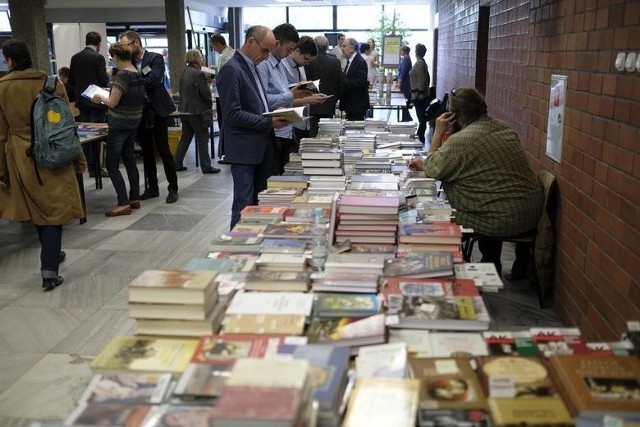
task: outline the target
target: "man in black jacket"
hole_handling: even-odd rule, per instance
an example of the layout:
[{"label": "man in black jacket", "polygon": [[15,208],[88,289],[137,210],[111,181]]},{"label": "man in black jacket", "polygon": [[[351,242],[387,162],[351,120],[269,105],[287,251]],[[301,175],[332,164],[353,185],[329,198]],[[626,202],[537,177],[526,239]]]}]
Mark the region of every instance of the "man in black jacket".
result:
[{"label": "man in black jacket", "polygon": [[332,55],[327,54],[328,46],[328,39],[324,36],[317,36],[314,40],[317,46],[318,54],[305,68],[306,74],[308,80],[315,80],[320,79],[320,92],[332,96],[324,102],[310,106],[310,137],[316,137],[318,130],[319,118],[333,118],[335,114],[335,110],[336,104],[339,98],[343,77],[339,59]]},{"label": "man in black jacket", "polygon": [[[106,109],[105,105],[91,103],[91,99],[81,96],[84,91],[89,85],[94,84],[100,87],[107,87],[109,83],[109,77],[106,71],[106,62],[104,56],[99,53],[101,45],[101,35],[96,32],[88,32],[85,38],[85,48],[71,57],[68,85],[74,91],[73,95],[76,105],[80,112],[80,121],[84,122],[101,123],[105,122],[106,114]],[[83,146],[85,156],[87,160],[88,169],[92,178],[95,170],[95,162],[93,150],[89,143]],[[108,177],[106,170],[101,169],[101,173],[103,177]]]},{"label": "man in black jacket", "polygon": [[368,67],[365,61],[358,52],[358,42],[352,38],[347,38],[344,42],[342,49],[344,55],[347,60],[344,71],[344,77],[340,102],[340,110],[345,112],[347,120],[361,121],[365,119],[366,112],[370,107],[368,88]]},{"label": "man in black jacket", "polygon": [[145,50],[142,46],[141,38],[137,32],[129,30],[120,35],[120,41],[130,46],[132,50],[133,63],[142,74],[148,100],[139,129],[138,138],[142,149],[145,179],[145,190],[140,196],[140,200],[159,197],[159,189],[155,153],[156,149],[161,158],[168,184],[167,203],[175,203],[178,199],[178,189],[176,169],[174,159],[170,151],[168,141],[168,116],[176,109],[164,85],[165,67],[163,55]]}]

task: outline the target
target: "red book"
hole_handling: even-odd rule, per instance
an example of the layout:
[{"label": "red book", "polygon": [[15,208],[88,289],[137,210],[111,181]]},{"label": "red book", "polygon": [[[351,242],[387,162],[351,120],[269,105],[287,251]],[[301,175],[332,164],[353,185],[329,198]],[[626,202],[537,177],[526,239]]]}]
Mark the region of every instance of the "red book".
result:
[{"label": "red book", "polygon": [[340,213],[360,213],[383,214],[397,214],[399,206],[399,197],[395,196],[391,197],[379,197],[357,196],[351,196],[343,195],[340,199],[338,204]]},{"label": "red book", "polygon": [[461,244],[462,233],[459,225],[454,223],[422,223],[418,224],[399,224],[399,243],[450,244]]},{"label": "red book", "polygon": [[190,362],[215,364],[226,363],[232,364],[236,359],[248,357],[261,358],[268,354],[276,354],[279,345],[283,343],[284,337],[280,336],[266,335],[255,335],[247,334],[237,335],[230,334],[226,335],[205,335],[200,337],[200,340]]},{"label": "red book", "polygon": [[303,391],[297,388],[229,385],[224,386],[213,410],[215,420],[237,420],[258,422],[263,420],[287,422],[281,425],[294,425],[298,417],[302,403]]}]

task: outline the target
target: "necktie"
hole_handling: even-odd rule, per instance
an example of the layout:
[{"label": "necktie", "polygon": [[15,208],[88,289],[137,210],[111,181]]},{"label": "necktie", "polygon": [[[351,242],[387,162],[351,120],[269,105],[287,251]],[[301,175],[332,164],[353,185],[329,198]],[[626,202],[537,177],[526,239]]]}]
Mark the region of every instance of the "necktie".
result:
[{"label": "necktie", "polygon": [[346,74],[349,67],[350,61],[350,59],[348,59],[346,64],[344,68],[344,73]]},{"label": "necktie", "polygon": [[302,81],[302,78],[300,70],[300,66],[297,66],[296,68],[298,75],[298,80],[299,82]]}]

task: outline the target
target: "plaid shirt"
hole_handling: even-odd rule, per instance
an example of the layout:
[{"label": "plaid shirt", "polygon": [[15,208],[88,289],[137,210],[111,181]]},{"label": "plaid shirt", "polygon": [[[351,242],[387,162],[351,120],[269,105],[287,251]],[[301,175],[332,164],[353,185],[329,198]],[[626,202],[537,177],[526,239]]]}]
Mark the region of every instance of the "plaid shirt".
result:
[{"label": "plaid shirt", "polygon": [[503,123],[486,116],[469,124],[465,128],[451,136],[438,150],[429,154],[425,160],[425,175],[440,180],[451,204],[456,210],[456,219],[459,224],[472,228],[479,233],[491,236],[508,236],[528,231],[536,227],[541,214],[543,203],[543,190],[528,163],[525,153],[520,144],[517,134]]}]

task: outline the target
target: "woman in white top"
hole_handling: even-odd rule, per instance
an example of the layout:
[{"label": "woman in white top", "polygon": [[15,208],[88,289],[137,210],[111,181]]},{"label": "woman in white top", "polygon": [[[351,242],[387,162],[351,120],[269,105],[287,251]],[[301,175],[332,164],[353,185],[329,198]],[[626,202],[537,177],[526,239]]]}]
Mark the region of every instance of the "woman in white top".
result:
[{"label": "woman in white top", "polygon": [[370,49],[366,56],[364,54],[368,67],[368,81],[371,86],[375,86],[377,79],[377,70],[380,65],[380,55],[376,49],[375,40],[371,37],[368,42]]}]

